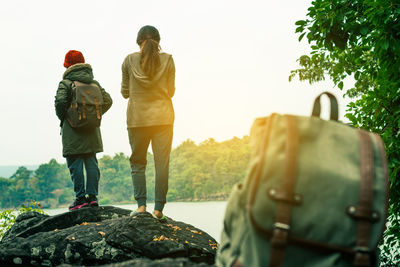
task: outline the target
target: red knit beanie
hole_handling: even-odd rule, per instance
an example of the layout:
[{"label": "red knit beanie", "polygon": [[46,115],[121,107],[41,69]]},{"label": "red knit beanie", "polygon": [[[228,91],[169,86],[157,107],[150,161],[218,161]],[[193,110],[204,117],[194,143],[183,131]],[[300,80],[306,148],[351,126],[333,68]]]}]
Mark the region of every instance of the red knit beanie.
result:
[{"label": "red knit beanie", "polygon": [[80,63],[85,63],[85,60],[82,53],[79,51],[74,50],[70,50],[65,56],[64,67],[68,68],[69,67],[75,64]]}]

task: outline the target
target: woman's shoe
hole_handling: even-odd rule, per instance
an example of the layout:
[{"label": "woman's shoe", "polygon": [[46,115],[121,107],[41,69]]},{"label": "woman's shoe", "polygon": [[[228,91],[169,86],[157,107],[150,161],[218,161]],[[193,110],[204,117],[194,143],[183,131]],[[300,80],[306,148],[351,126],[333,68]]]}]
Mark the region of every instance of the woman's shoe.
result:
[{"label": "woman's shoe", "polygon": [[162,217],[159,217],[157,216],[153,213],[152,212],[152,216],[160,222],[166,222],[167,220],[167,219],[163,213],[162,212]]},{"label": "woman's shoe", "polygon": [[138,208],[130,213],[130,215],[131,217],[139,215],[141,213],[146,213],[146,210],[142,208],[143,211],[139,211],[142,206]]},{"label": "woman's shoe", "polygon": [[135,210],[130,213],[131,218],[132,217],[139,215],[140,211],[139,213],[138,209]]}]

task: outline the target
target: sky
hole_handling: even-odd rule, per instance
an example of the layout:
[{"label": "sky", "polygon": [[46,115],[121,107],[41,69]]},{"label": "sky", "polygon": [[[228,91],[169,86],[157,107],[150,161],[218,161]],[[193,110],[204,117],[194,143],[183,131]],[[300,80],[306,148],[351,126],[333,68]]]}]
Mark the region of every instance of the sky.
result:
[{"label": "sky", "polygon": [[[198,143],[210,138],[220,141],[247,135],[255,118],[267,116],[273,112],[309,116],[315,96],[324,91],[331,91],[338,99],[342,121],[349,99],[343,99],[343,93],[329,80],[311,85],[307,82],[287,81],[291,70],[298,68],[297,58],[309,52],[309,45],[305,39],[298,43],[295,21],[306,18],[307,9],[312,3],[308,0],[257,1],[215,0],[194,1],[190,0],[148,1],[125,0],[113,1],[95,0],[77,1],[31,0],[0,1],[0,73],[1,77],[0,96],[0,165],[32,165],[46,163],[53,158],[64,164],[59,124],[54,107],[54,97],[65,70],[63,63],[65,54],[70,50],[81,50],[87,63],[91,64],[95,78],[113,99],[113,107],[103,116],[101,128],[104,150],[98,157],[122,152],[129,156],[130,150],[126,126],[126,113],[127,101],[120,95],[121,65],[127,54],[139,51],[135,42],[138,30],[145,25],[152,25],[159,29],[161,37],[160,45],[164,51],[173,55],[176,68],[176,91],[173,101],[175,112],[174,136],[173,147],[179,146],[183,141],[190,139]],[[329,106],[327,100],[323,99],[323,117],[327,119]]]}]

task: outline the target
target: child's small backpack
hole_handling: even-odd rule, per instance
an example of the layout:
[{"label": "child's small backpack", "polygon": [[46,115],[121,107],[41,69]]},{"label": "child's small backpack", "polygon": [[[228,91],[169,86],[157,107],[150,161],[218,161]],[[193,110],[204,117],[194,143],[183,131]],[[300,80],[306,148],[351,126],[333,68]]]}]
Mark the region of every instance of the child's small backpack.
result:
[{"label": "child's small backpack", "polygon": [[325,92],[331,102],[331,119],[328,121],[320,119],[320,96],[314,101],[313,117],[273,114],[269,117],[256,119],[252,127],[250,138],[252,149],[251,162],[244,184],[235,186],[227,205],[221,242],[217,257],[217,266],[247,266],[251,267],[264,266],[300,266],[315,267],[348,266],[377,266],[377,247],[384,231],[387,214],[388,186],[388,174],[383,143],[378,135],[359,129],[338,122],[338,105],[336,99],[332,94]]},{"label": "child's small backpack", "polygon": [[71,104],[67,111],[67,115],[66,118],[72,128],[81,129],[92,129],[98,127],[100,127],[102,115],[102,111],[103,99],[100,88],[94,83],[90,84],[87,84],[76,81],[74,81],[72,85],[72,99]]}]

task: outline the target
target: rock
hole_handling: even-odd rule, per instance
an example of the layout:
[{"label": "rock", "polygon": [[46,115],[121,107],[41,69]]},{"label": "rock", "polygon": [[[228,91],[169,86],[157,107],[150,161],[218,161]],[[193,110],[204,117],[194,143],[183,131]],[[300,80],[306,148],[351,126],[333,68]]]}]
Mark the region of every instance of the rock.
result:
[{"label": "rock", "polygon": [[1,241],[2,242],[4,242],[9,238],[16,235],[16,234],[21,232],[38,223],[48,217],[50,216],[42,214],[33,211],[29,211],[21,214],[16,218],[16,222],[10,230],[6,232]]},{"label": "rock", "polygon": [[[193,267],[208,267],[211,265],[204,263],[195,263],[191,261],[187,258],[171,258],[157,259],[153,260],[146,258],[138,258],[140,259],[136,259],[127,261],[120,263],[101,265],[103,267],[132,267],[130,266],[139,267],[184,267],[188,266]],[[76,267],[71,265],[65,264],[62,265],[57,266],[60,267]]]},{"label": "rock", "polygon": [[107,266],[211,266],[214,262],[217,246],[216,241],[206,233],[190,225],[167,218],[167,222],[162,223],[155,219],[148,213],[140,214],[134,217],[129,216],[130,210],[108,206],[96,208],[85,208],[53,216],[45,216],[37,213],[23,214],[18,217],[15,224],[6,234],[0,244],[0,266],[55,266],[96,265],[111,264]]}]

